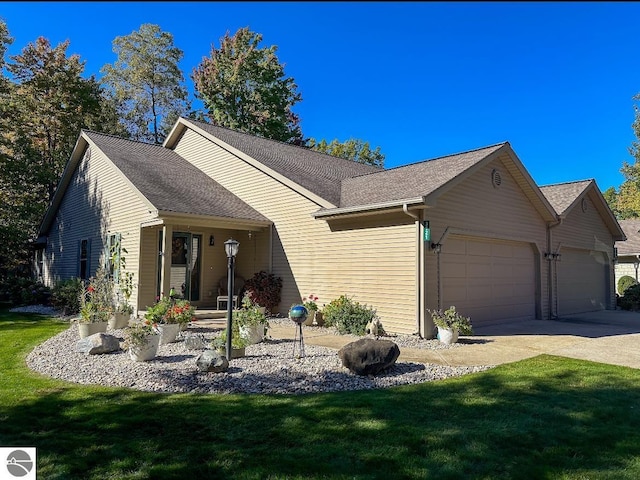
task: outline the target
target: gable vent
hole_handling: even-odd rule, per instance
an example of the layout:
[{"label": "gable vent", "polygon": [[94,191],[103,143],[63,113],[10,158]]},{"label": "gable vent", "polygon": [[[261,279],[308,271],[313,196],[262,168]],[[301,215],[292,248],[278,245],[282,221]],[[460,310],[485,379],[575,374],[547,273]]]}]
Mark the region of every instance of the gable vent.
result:
[{"label": "gable vent", "polygon": [[496,188],[500,187],[502,181],[500,172],[496,169],[493,169],[491,173],[491,177],[492,185]]},{"label": "gable vent", "polygon": [[581,203],[581,208],[583,212],[586,212],[588,208],[588,204],[587,199],[583,197]]}]

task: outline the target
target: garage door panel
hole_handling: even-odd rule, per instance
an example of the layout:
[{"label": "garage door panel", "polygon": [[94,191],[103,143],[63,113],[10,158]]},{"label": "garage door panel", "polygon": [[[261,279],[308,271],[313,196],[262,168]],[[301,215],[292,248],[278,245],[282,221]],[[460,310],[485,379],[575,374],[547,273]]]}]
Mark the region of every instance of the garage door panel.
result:
[{"label": "garage door panel", "polygon": [[528,244],[467,237],[469,238],[450,238],[443,247],[442,260],[442,291],[444,309],[454,304],[457,310],[466,315],[470,316],[474,324],[491,323],[513,319],[535,317],[535,270],[533,249]]}]

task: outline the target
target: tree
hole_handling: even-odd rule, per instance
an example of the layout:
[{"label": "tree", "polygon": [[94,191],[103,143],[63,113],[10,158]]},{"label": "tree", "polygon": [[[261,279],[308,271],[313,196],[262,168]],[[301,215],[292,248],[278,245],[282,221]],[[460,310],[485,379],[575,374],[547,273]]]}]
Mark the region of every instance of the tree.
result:
[{"label": "tree", "polygon": [[[640,110],[637,105],[634,105],[635,113],[635,118],[632,125],[636,138],[629,149],[630,154],[635,158],[635,162],[632,164],[625,161],[620,171],[623,175],[625,179],[619,188],[616,197],[616,212],[618,217],[622,219],[640,217]],[[636,94],[632,99],[636,101],[640,101],[640,94]]]},{"label": "tree", "polygon": [[313,138],[309,138],[307,146],[313,150],[361,163],[377,166],[384,167],[384,163],[385,155],[381,153],[379,145],[375,150],[371,150],[369,142],[365,142],[362,140],[352,138],[344,142],[339,142],[336,138],[329,143],[323,139],[318,142]]},{"label": "tree", "polygon": [[0,220],[2,239],[0,247],[0,267],[6,268],[22,263],[27,256],[26,243],[34,237],[43,214],[54,193],[63,170],[74,146],[81,128],[103,128],[105,106],[99,85],[93,77],[87,79],[83,78],[84,64],[77,55],[67,56],[68,40],[53,48],[47,39],[41,37],[29,44],[19,54],[11,57],[6,68],[13,75],[2,95],[0,145],[0,193],[1,197]]},{"label": "tree", "polygon": [[196,97],[202,100],[209,116],[215,124],[271,139],[300,145],[303,143],[299,117],[292,111],[292,107],[301,100],[301,95],[297,91],[297,86],[293,78],[284,76],[284,64],[280,63],[276,53],[277,49],[275,45],[259,48],[263,36],[251,31],[246,27],[240,29],[231,37],[228,31],[220,41],[220,49],[212,47],[210,57],[205,57],[192,73],[192,78],[195,84]]},{"label": "tree", "polygon": [[621,218],[620,213],[618,209],[618,193],[614,187],[610,187],[605,191],[603,192],[603,196],[607,204],[616,218]]},{"label": "tree", "polygon": [[163,32],[157,24],[143,24],[138,31],[134,31],[130,35],[117,37],[113,40],[113,50],[118,57],[114,64],[105,64],[101,70],[104,74],[103,81],[117,103],[121,122],[132,139],[153,142],[158,144],[162,142],[179,116],[186,115],[190,108],[187,90],[184,84],[184,76],[178,65],[183,56],[183,51],[174,46],[173,37],[170,33]]}]

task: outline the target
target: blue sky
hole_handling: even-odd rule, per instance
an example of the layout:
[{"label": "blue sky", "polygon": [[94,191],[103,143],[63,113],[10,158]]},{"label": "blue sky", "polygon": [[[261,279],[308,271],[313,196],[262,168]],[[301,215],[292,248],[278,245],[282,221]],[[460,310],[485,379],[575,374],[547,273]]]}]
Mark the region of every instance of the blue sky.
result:
[{"label": "blue sky", "polygon": [[111,40],[138,29],[142,23],[153,23],[173,34],[175,45],[186,53],[181,64],[190,92],[194,88],[189,75],[225,33],[246,26],[264,35],[263,45],[277,45],[279,60],[286,64],[285,73],[295,79],[304,100],[296,106],[305,137],[336,139],[360,138],[382,147],[387,168],[508,141],[539,185],[594,178],[602,191],[622,184],[622,161],[634,162],[627,149],[635,138],[631,126],[634,119],[633,96],[640,92],[637,21],[640,16],[640,3],[579,2],[575,3],[531,2],[439,3],[423,2],[0,2],[0,13],[15,40],[8,55],[16,54],[28,43],[43,35],[54,44],[70,39],[69,53],[78,53],[86,63],[86,75],[97,74],[103,65],[115,61]]}]

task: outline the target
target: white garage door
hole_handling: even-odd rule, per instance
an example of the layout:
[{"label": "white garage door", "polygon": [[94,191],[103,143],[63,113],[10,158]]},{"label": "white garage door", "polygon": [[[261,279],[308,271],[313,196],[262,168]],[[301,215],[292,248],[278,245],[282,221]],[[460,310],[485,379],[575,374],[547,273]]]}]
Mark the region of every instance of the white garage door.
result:
[{"label": "white garage door", "polygon": [[536,310],[536,273],[533,250],[530,244],[476,238],[451,236],[443,243],[441,257],[442,307],[445,309],[452,305],[463,314],[470,317],[474,325],[486,324],[515,319],[534,319]]},{"label": "white garage door", "polygon": [[558,289],[557,299],[558,303],[558,311],[560,316],[606,309],[607,287],[607,264],[603,252],[573,249],[561,249],[561,261],[557,263]]}]

